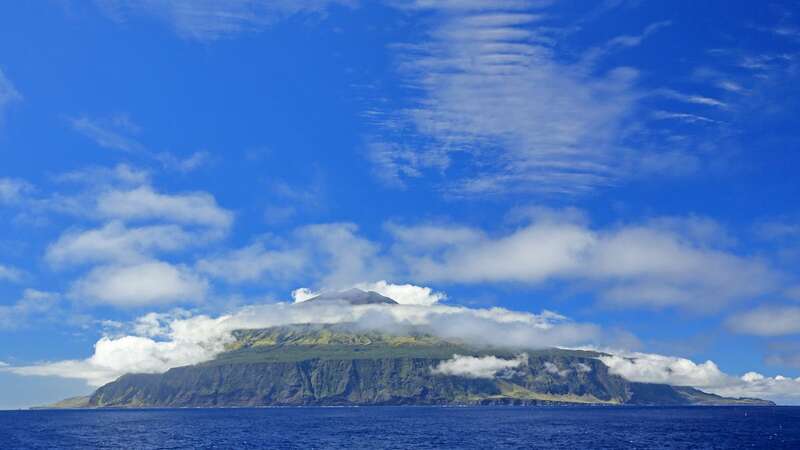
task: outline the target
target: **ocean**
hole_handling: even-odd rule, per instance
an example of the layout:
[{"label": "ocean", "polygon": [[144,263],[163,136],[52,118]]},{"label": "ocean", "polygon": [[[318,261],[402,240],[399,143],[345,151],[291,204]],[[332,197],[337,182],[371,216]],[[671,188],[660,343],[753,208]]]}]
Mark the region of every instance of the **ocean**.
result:
[{"label": "ocean", "polygon": [[305,407],[299,408],[203,409],[74,410],[0,411],[0,448],[5,449],[316,449],[338,448],[390,449],[540,448],[545,449],[713,449],[755,448],[800,449],[800,407],[433,407],[350,407],[334,408]]}]

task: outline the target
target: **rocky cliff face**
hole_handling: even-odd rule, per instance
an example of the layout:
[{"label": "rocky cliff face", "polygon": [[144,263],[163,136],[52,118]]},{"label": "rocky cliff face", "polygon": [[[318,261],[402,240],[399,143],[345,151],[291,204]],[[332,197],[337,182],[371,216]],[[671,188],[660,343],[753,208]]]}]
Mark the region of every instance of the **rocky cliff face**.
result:
[{"label": "rocky cliff face", "polygon": [[[478,349],[424,335],[394,336],[370,332],[354,332],[338,326],[294,326],[235,332],[236,341],[227,352],[210,362],[172,369],[163,374],[129,374],[98,389],[86,402],[89,407],[213,407],[298,405],[408,405],[504,404],[624,404],[663,405],[724,404],[771,404],[763,401],[750,399],[726,399],[691,388],[629,382],[608,372],[608,368],[590,352],[555,350],[528,351],[523,358],[519,352],[499,349]],[[518,358],[522,361],[518,366],[489,378],[437,373],[432,369],[455,354],[478,357],[489,355],[505,358]]]}]

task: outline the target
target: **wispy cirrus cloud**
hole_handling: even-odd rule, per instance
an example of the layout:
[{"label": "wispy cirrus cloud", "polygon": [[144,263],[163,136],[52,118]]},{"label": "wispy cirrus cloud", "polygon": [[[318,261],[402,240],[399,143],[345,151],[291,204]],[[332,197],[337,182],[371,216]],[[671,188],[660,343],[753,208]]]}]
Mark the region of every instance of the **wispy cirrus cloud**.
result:
[{"label": "wispy cirrus cloud", "polygon": [[718,99],[706,96],[695,94],[688,94],[670,89],[660,89],[653,92],[654,95],[659,95],[669,99],[696,105],[725,109],[729,107],[726,103]]},{"label": "wispy cirrus cloud", "polygon": [[0,281],[9,281],[14,282],[19,281],[22,277],[22,271],[16,268],[6,265],[0,264]]},{"label": "wispy cirrus cloud", "polygon": [[672,21],[660,21],[648,25],[640,34],[634,35],[624,35],[618,36],[596,47],[592,48],[585,52],[582,58],[582,63],[585,68],[590,69],[600,60],[605,56],[626,48],[636,47],[642,44],[645,39],[661,29],[671,25]]},{"label": "wispy cirrus cloud", "polygon": [[169,152],[163,152],[153,156],[166,168],[180,172],[185,173],[191,172],[210,163],[212,157],[210,152],[204,150],[195,152],[184,158],[179,157]]},{"label": "wispy cirrus cloud", "polygon": [[[442,1],[399,1],[391,3],[414,12],[423,12],[426,28],[413,33],[407,42],[392,46],[398,60],[399,88],[408,88],[404,101],[388,107],[368,108],[364,117],[378,125],[367,144],[376,175],[391,185],[404,186],[421,178],[436,180],[446,194],[464,196],[520,192],[579,193],[653,173],[684,176],[706,170],[718,173],[735,168],[738,160],[759,145],[774,145],[772,132],[792,128],[785,118],[796,116],[797,40],[781,39],[781,50],[756,52],[744,47],[699,49],[703,66],[692,66],[682,74],[681,61],[674,59],[676,76],[664,77],[665,72],[622,54],[645,44],[664,45],[664,39],[655,39],[685,25],[662,20],[598,43],[580,47],[589,22],[610,11],[610,7],[587,8],[576,22],[564,18],[570,15],[556,2],[517,1],[497,2],[475,0],[463,3]],[[787,38],[798,25],[784,18],[762,30],[771,34],[763,39]],[[732,23],[730,35],[754,30]],[[667,50],[666,58],[681,57]]]},{"label": "wispy cirrus cloud", "polygon": [[7,78],[2,69],[0,69],[0,125],[2,125],[3,115],[4,111],[8,105],[14,102],[22,100],[22,96],[16,89],[10,80]]},{"label": "wispy cirrus cloud", "polygon": [[0,178],[0,205],[9,204],[17,204],[23,200],[25,196],[33,191],[33,187],[31,184],[24,180],[13,178]]},{"label": "wispy cirrus cloud", "polygon": [[122,163],[112,167],[92,166],[83,168],[60,174],[54,177],[55,181],[62,183],[71,183],[81,185],[111,187],[148,185],[151,180],[151,175],[149,171],[145,170]]},{"label": "wispy cirrus cloud", "polygon": [[130,136],[131,133],[135,134],[139,128],[124,116],[118,116],[107,119],[101,119],[91,118],[87,116],[68,119],[74,130],[82,134],[93,141],[101,147],[109,149],[130,152],[142,153],[146,152],[146,148],[138,141]]},{"label": "wispy cirrus cloud", "polygon": [[154,152],[142,143],[137,137],[141,132],[142,128],[137,124],[126,114],[117,114],[109,117],[90,117],[86,115],[67,119],[72,129],[88,138],[100,147],[133,154],[157,162],[166,169],[184,173],[192,172],[210,163],[213,158],[210,152],[206,150],[197,151],[183,157],[167,151]]},{"label": "wispy cirrus cloud", "polygon": [[149,16],[170,25],[181,38],[202,41],[209,41],[248,32],[256,32],[267,28],[280,20],[299,14],[324,14],[332,6],[342,6],[351,7],[357,5],[357,0],[229,0],[225,1],[213,0],[96,0],[96,4],[111,18],[120,22],[127,20],[133,16]]},{"label": "wispy cirrus cloud", "polygon": [[575,194],[613,183],[629,170],[629,150],[621,140],[629,117],[636,109],[640,94],[636,90],[637,71],[629,67],[621,67],[598,73],[593,64],[599,58],[620,48],[637,46],[647,37],[669,23],[656,23],[646,28],[641,35],[620,36],[601,46],[590,49],[583,57],[571,62],[555,51],[560,31],[541,2],[527,1],[496,2],[475,0],[466,3],[439,1],[396,2],[400,7],[435,14],[435,23],[418,42],[397,45],[400,74],[412,100],[404,106],[393,110],[370,110],[366,117],[377,125],[379,131],[369,141],[369,155],[379,177],[391,184],[401,185],[407,180],[431,174],[448,173],[443,188],[448,194],[461,196],[519,192]]},{"label": "wispy cirrus cloud", "polygon": [[9,305],[0,305],[0,330],[11,330],[26,327],[33,321],[51,320],[56,314],[55,309],[60,301],[60,297],[57,293],[41,291],[33,289],[25,289],[21,298],[15,302]]},{"label": "wispy cirrus cloud", "polygon": [[434,14],[435,24],[416,42],[397,45],[401,82],[409,88],[409,103],[394,110],[370,110],[367,116],[380,129],[367,145],[377,176],[391,184],[402,185],[408,180],[436,173],[448,173],[442,189],[450,195],[469,196],[516,192],[575,194],[611,184],[631,170],[631,152],[622,139],[641,94],[636,90],[637,71],[625,66],[599,73],[593,64],[601,57],[620,49],[636,46],[669,22],[650,24],[640,35],[623,35],[588,50],[581,58],[564,58],[555,49],[562,31],[543,7],[549,2],[521,1],[497,2],[476,0],[464,3],[439,1],[395,2],[402,8]]}]

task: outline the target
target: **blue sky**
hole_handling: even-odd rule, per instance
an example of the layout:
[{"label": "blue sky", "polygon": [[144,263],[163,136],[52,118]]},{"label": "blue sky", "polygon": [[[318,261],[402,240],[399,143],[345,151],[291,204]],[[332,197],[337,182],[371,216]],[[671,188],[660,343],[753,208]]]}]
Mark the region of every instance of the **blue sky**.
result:
[{"label": "blue sky", "polygon": [[[302,287],[315,291],[361,286],[412,285],[447,294],[440,304],[482,310],[496,307],[538,315],[549,310],[595,330],[581,339],[553,342],[691,359],[697,372],[713,367],[735,380],[752,371],[742,392],[796,403],[800,396],[800,272],[800,212],[797,208],[800,19],[792,2],[709,1],[697,2],[470,0],[329,0],[261,1],[53,0],[0,6],[0,381],[0,407],[20,407],[89,391],[86,362],[100,338],[145,337],[131,323],[151,312],[169,323],[191,316],[217,317],[250,305],[292,301],[292,291]],[[734,393],[702,379],[693,385]]]}]

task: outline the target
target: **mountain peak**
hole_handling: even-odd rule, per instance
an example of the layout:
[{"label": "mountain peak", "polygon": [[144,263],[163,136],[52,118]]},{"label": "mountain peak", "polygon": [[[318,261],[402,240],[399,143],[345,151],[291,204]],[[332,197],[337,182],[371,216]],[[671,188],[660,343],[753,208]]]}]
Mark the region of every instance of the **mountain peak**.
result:
[{"label": "mountain peak", "polygon": [[326,292],[305,301],[309,302],[338,301],[348,303],[352,305],[379,304],[399,304],[394,300],[373,291],[366,291],[356,288],[352,288],[347,290],[335,292]]}]

